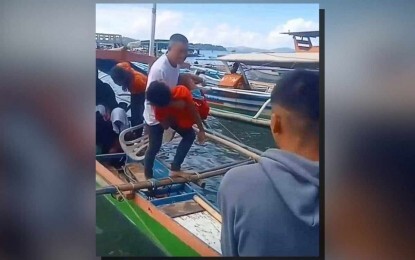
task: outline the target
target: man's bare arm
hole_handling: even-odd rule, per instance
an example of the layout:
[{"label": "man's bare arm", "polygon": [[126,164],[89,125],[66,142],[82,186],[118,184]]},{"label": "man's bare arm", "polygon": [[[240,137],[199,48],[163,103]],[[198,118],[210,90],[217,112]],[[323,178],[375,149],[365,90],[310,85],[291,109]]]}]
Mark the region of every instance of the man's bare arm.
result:
[{"label": "man's bare arm", "polygon": [[203,78],[193,74],[189,73],[188,75],[190,75],[190,76],[195,83],[196,84],[202,84],[204,83],[204,79]]},{"label": "man's bare arm", "polygon": [[189,104],[190,110],[191,113],[195,120],[198,127],[199,131],[204,131],[204,129],[203,125],[202,120],[194,104],[192,103],[193,104]]}]

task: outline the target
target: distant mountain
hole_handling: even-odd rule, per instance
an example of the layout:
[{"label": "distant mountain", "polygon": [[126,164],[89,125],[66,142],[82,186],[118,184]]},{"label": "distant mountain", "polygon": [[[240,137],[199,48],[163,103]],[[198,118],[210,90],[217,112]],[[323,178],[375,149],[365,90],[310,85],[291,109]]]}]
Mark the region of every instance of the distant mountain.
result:
[{"label": "distant mountain", "polygon": [[232,52],[242,53],[259,52],[264,52],[269,50],[254,48],[252,48],[243,46],[239,46],[237,47],[226,47],[226,50]]},{"label": "distant mountain", "polygon": [[295,52],[295,50],[291,48],[285,47],[281,48],[278,48],[270,50],[274,52],[285,53],[291,53]]},{"label": "distant mountain", "polygon": [[222,51],[226,51],[226,48],[222,46],[218,45],[206,44],[198,43],[194,44],[190,43],[189,46],[190,47],[201,50],[209,50]]},{"label": "distant mountain", "polygon": [[133,42],[138,41],[138,40],[127,37],[122,37],[122,41],[123,45],[127,45],[129,42]]},{"label": "distant mountain", "polygon": [[243,53],[260,52],[276,52],[289,53],[294,52],[294,50],[290,48],[285,47],[283,48],[278,48],[270,50],[256,48],[252,48],[243,46],[240,46],[236,47],[226,47],[227,51],[239,53]]}]

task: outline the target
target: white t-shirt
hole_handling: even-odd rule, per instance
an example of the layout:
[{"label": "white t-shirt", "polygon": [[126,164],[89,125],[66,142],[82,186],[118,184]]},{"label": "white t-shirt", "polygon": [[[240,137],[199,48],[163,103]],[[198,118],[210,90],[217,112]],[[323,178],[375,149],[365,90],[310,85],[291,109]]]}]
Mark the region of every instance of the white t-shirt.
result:
[{"label": "white t-shirt", "polygon": [[[154,81],[163,81],[171,88],[175,87],[178,83],[178,81],[180,70],[180,66],[173,67],[168,60],[166,55],[164,54],[156,60],[152,66],[151,65],[150,71],[148,76],[147,87]],[[155,125],[159,123],[155,118],[154,109],[146,99],[145,106],[143,116],[146,124],[151,125]]]}]

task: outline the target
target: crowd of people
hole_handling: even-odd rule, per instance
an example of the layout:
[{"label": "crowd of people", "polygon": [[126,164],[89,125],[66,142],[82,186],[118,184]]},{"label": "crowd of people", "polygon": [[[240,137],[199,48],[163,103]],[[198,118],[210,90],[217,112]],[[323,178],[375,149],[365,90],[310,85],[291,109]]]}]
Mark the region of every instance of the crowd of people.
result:
[{"label": "crowd of people", "polygon": [[[223,256],[319,256],[319,105],[319,73],[302,70],[294,70],[283,77],[271,94],[272,112],[270,130],[279,149],[269,149],[262,154],[258,163],[234,168],[226,173],[219,187],[218,202],[222,217],[221,244]],[[161,148],[164,131],[169,128],[173,129],[182,137],[171,165],[171,175],[180,172],[182,163],[196,138],[199,143],[205,142],[205,133],[202,122],[208,116],[209,108],[202,92],[196,85],[204,82],[201,77],[191,74],[180,74],[180,64],[184,63],[188,52],[188,39],[179,33],[171,36],[167,53],[158,58],[151,67],[148,76],[134,70],[128,62],[119,63],[111,69],[110,76],[115,83],[131,93],[131,127],[144,122],[149,138],[149,143],[144,160],[145,177],[152,180],[155,157]],[[126,103],[117,103],[114,92],[109,85],[97,79],[97,145],[102,153],[119,152],[118,133],[130,126],[126,115],[127,107]],[[142,129],[134,133],[136,138],[143,134]],[[235,64],[232,72],[236,73],[239,64]],[[199,129],[196,133],[193,127],[195,123]]]}]

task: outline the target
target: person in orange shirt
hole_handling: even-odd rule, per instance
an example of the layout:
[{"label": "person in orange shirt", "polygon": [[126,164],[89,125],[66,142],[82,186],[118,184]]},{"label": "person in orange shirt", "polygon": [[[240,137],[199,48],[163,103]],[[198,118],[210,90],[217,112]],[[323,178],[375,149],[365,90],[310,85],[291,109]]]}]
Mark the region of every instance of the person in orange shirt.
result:
[{"label": "person in orange shirt", "polygon": [[197,124],[199,131],[197,135],[198,142],[202,144],[205,140],[205,133],[200,115],[199,114],[194,103],[191,92],[185,85],[179,85],[171,89],[164,83],[160,81],[153,81],[146,90],[146,98],[154,108],[155,116],[165,130],[170,127],[180,134],[182,138],[178,147],[173,161],[171,165],[172,172],[178,172],[181,170],[181,166],[196,137],[193,125]]},{"label": "person in orange shirt", "polygon": [[196,82],[200,82],[202,78],[198,77],[195,77],[195,75],[187,73],[184,73],[179,75],[179,85],[182,85],[187,87],[191,92],[194,104],[202,120],[206,120],[208,116],[210,109],[209,105],[208,105],[206,97],[205,97],[203,89],[201,89],[196,86]]},{"label": "person in orange shirt", "polygon": [[[132,68],[129,62],[122,62],[119,63],[111,69],[110,74],[111,78],[116,84],[121,86],[124,91],[128,90],[131,94],[131,125],[135,126],[143,123],[144,118],[143,117],[144,108],[145,92],[147,81],[147,76],[137,71]],[[137,132],[138,137],[142,136],[143,129],[139,129]]]}]

